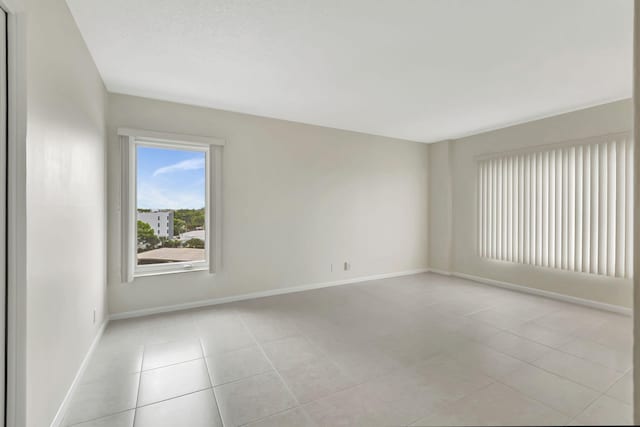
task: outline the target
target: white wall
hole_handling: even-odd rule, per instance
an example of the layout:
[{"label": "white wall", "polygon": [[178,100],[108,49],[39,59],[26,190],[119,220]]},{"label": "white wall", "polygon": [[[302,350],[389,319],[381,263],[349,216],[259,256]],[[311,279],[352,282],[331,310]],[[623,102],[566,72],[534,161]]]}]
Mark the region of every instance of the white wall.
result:
[{"label": "white wall", "polygon": [[[363,276],[425,268],[427,263],[427,184],[428,147],[423,144],[278,120],[121,95],[109,95],[109,303],[111,312],[116,313],[214,298]],[[223,181],[223,269],[214,277],[203,271],[135,279],[133,283],[121,283],[119,275],[120,255],[120,220],[118,212],[120,165],[116,133],[118,126],[169,132],[220,137],[225,139]],[[347,272],[338,270],[344,261],[350,261],[353,269]]]},{"label": "white wall", "polygon": [[[27,286],[27,425],[34,427],[48,426],[53,419],[105,315],[106,309],[106,269],[105,142],[106,90],[64,0],[26,0],[25,5],[26,16],[27,116]],[[92,318],[92,309],[97,308],[97,320],[94,325]]]},{"label": "white wall", "polygon": [[452,213],[451,166],[451,144],[447,141],[429,144],[429,175],[434,179],[429,179],[429,204],[438,207],[430,210],[429,221],[429,267],[437,271],[450,272],[452,259]]},{"label": "white wall", "polygon": [[[445,247],[450,237],[452,250],[451,267],[452,271],[531,287],[630,308],[632,301],[632,285],[630,280],[609,278],[601,276],[574,273],[551,269],[482,259],[475,253],[476,195],[477,187],[475,157],[484,154],[511,150],[519,148],[630,130],[632,125],[632,110],[630,100],[625,100],[464,138],[448,142],[451,158],[451,189],[452,209],[441,201],[448,199],[434,190],[437,182],[439,191],[446,191],[447,167],[434,168],[430,169],[431,192],[430,196],[431,236],[431,260],[438,262],[433,256],[434,244]],[[444,156],[442,146],[432,146],[431,157]],[[451,212],[452,222],[448,221]]]},{"label": "white wall", "polygon": [[[633,119],[632,123],[634,136],[634,141],[640,141],[640,0],[634,0],[634,21],[633,56],[634,60],[633,69],[633,105],[632,109]],[[633,296],[634,300],[633,309],[633,319],[634,323],[633,332],[633,392],[634,424],[640,425],[640,292],[636,291]],[[636,230],[640,228],[640,173],[636,172],[634,178],[634,210],[634,226]],[[640,234],[637,230],[634,237],[634,270],[638,272],[640,265]],[[634,166],[636,171],[640,170],[640,150],[636,149],[634,153]],[[635,274],[633,283],[636,290],[640,288],[640,274]]]}]

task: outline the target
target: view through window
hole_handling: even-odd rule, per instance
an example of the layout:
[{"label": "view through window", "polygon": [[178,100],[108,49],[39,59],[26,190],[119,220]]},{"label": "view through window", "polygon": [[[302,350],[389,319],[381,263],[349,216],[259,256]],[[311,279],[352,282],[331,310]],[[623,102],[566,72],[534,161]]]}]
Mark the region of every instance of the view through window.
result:
[{"label": "view through window", "polygon": [[156,146],[148,146],[140,144],[136,148],[136,184],[137,266],[173,263],[189,264],[206,261],[206,153],[203,151]]}]

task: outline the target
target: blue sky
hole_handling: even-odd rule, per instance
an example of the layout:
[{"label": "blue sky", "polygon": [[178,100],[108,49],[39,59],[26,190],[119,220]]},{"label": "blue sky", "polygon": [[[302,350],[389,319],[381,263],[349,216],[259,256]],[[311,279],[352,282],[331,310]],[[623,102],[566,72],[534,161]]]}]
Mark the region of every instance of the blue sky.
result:
[{"label": "blue sky", "polygon": [[205,153],[198,152],[137,146],[137,207],[148,209],[195,209],[205,207]]}]

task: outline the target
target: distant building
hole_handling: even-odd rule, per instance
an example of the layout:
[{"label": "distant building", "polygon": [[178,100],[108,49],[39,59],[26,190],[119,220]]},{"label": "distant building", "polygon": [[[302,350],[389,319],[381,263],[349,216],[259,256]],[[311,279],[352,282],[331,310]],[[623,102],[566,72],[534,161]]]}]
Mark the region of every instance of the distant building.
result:
[{"label": "distant building", "polygon": [[164,237],[172,239],[174,236],[174,211],[153,211],[151,212],[137,212],[137,219],[150,225],[158,237]]}]

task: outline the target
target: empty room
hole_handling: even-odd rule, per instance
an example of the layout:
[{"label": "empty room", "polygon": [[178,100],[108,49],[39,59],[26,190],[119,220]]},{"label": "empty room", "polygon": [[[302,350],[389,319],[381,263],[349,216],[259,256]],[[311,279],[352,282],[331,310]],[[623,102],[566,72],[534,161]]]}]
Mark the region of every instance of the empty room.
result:
[{"label": "empty room", "polygon": [[634,425],[634,362],[634,313],[640,310],[640,296],[633,297],[640,250],[640,154],[634,147],[640,120],[640,2],[632,0],[0,0],[0,247],[1,397],[5,427],[78,427]]}]

